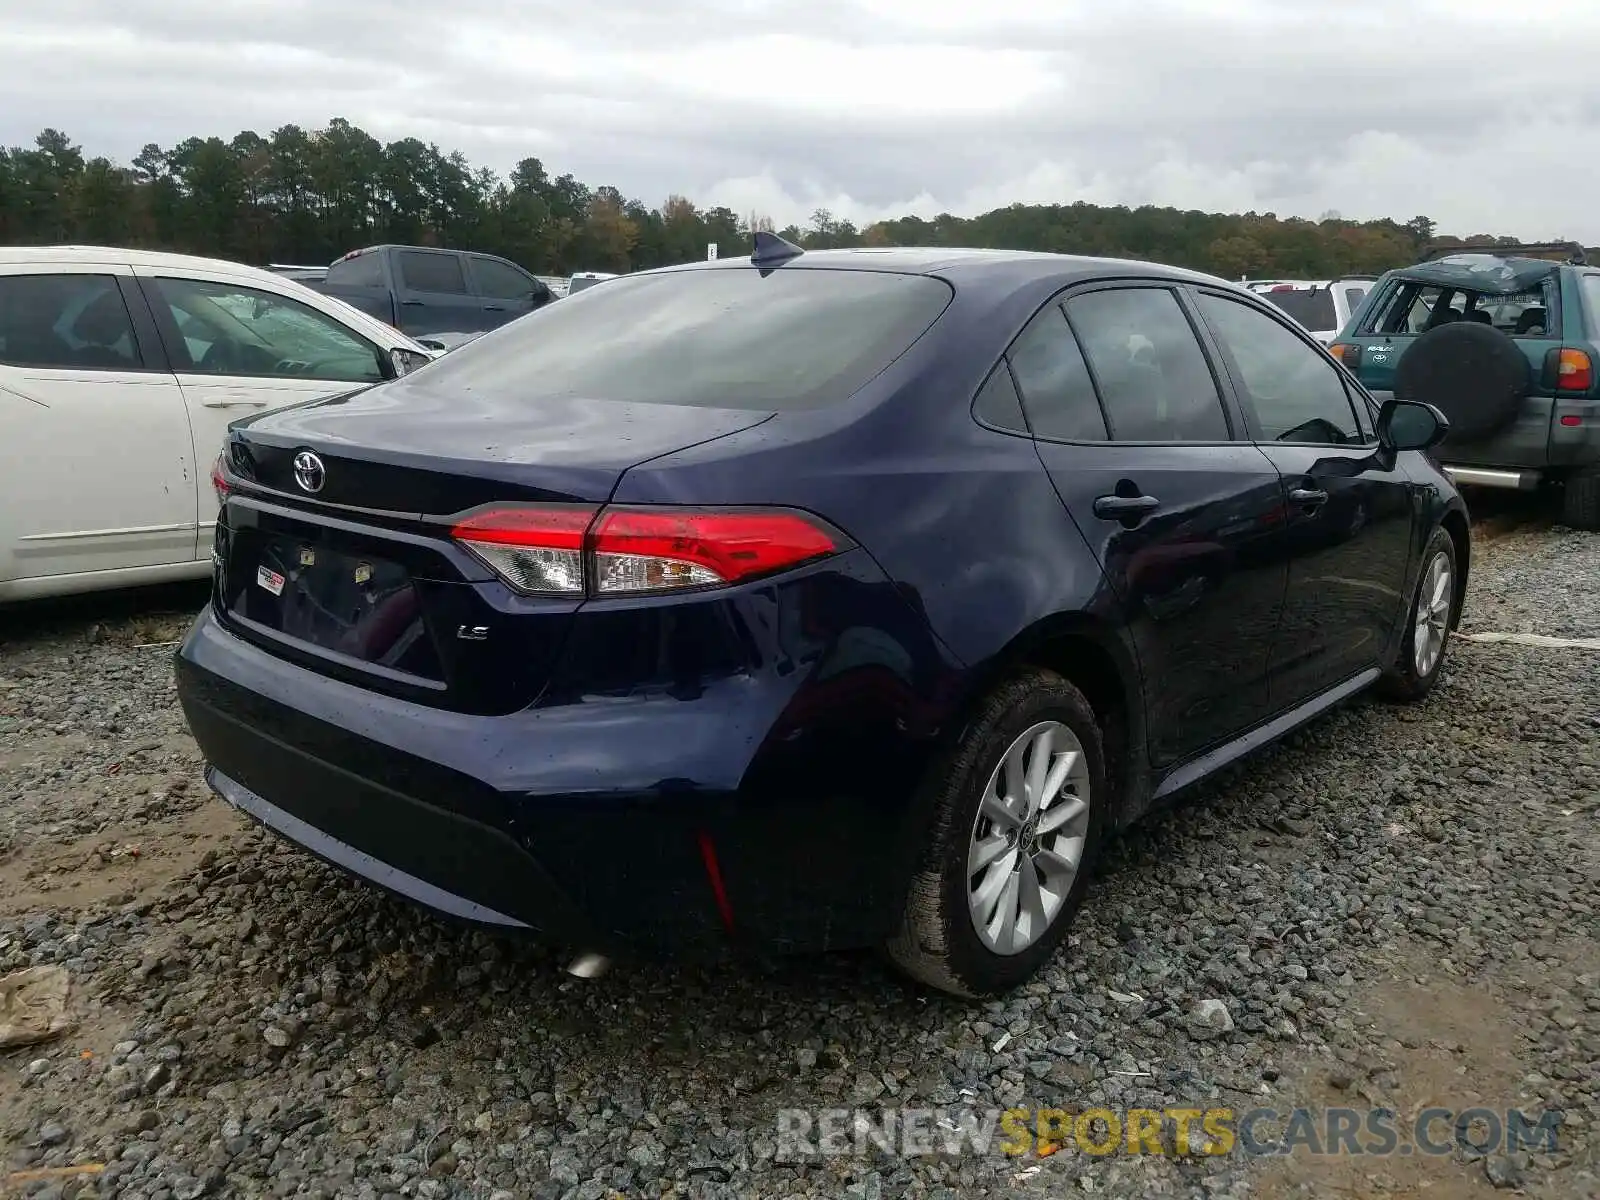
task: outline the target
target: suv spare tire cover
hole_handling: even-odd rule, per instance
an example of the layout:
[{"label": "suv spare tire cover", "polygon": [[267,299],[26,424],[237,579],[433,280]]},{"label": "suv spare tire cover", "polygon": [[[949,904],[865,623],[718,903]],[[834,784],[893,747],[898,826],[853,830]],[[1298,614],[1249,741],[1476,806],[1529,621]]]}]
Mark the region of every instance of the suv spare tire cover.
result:
[{"label": "suv spare tire cover", "polygon": [[1396,369],[1395,394],[1398,398],[1421,401],[1436,406],[1450,421],[1449,439],[1456,442],[1488,436],[1511,421],[1532,385],[1532,369],[1522,350],[1510,336],[1488,324],[1458,319],[1422,334],[1402,355]]}]

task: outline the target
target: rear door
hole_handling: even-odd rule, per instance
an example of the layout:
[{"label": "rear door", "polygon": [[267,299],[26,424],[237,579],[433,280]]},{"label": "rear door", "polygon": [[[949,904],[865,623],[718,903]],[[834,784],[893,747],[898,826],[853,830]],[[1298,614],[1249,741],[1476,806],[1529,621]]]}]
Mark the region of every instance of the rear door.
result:
[{"label": "rear door", "polygon": [[467,256],[474,291],[483,303],[483,329],[494,328],[533,310],[548,292],[543,285],[530,275],[511,264],[488,256],[475,254]]},{"label": "rear door", "polygon": [[195,452],[182,394],[167,366],[148,314],[125,265],[40,265],[11,266],[0,278],[0,581],[179,564],[192,559],[196,525]]},{"label": "rear door", "polygon": [[378,382],[385,378],[384,350],[334,318],[291,297],[187,268],[139,268],[141,285],[153,311],[189,413],[200,470],[195,478],[197,534],[190,553],[200,560],[210,556],[218,505],[209,481],[209,467],[222,446],[229,424],[241,417]]},{"label": "rear door", "polygon": [[1392,457],[1379,454],[1370,411],[1358,396],[1353,397],[1340,369],[1288,322],[1232,295],[1199,289],[1196,303],[1214,336],[1232,378],[1250,434],[1281,475],[1288,521],[1283,544],[1291,556],[1283,620],[1270,671],[1273,710],[1290,708],[1370,667],[1380,666],[1404,610],[1414,510],[1414,484]]},{"label": "rear door", "polygon": [[1117,284],[1069,293],[1064,305],[1051,303],[1023,330],[1007,355],[1042,460],[1066,509],[1099,559],[1136,643],[1143,679],[1153,765],[1160,770],[1236,735],[1263,718],[1268,711],[1267,669],[1284,599],[1287,567],[1273,545],[1284,507],[1278,474],[1268,457],[1238,434],[1184,298],[1167,286]]},{"label": "rear door", "polygon": [[483,331],[490,327],[483,299],[472,291],[466,275],[463,255],[449,251],[407,248],[394,250],[394,282],[401,331],[411,335]]}]

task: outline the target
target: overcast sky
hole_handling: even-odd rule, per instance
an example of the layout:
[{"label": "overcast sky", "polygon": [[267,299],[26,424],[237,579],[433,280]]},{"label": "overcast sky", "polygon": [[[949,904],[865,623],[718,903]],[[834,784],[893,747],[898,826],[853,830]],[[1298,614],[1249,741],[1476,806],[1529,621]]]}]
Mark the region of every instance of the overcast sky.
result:
[{"label": "overcast sky", "polygon": [[528,154],[591,185],[611,184],[654,205],[673,192],[788,222],[823,206],[859,222],[911,212],[972,214],[1015,201],[1120,203],[1355,217],[1432,215],[1446,232],[1600,239],[1600,73],[1587,69],[1600,49],[1600,2],[1588,0],[1128,0],[276,0],[55,0],[30,6],[0,0],[0,143],[27,144],[42,126],[61,127],[90,152],[128,161],[143,144],[346,117],[385,141],[414,134],[502,172]]}]

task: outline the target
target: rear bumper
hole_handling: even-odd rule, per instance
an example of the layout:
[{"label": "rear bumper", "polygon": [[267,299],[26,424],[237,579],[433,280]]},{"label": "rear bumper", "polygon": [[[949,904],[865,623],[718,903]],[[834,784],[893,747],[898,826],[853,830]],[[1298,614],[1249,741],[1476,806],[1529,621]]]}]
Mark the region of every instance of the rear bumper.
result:
[{"label": "rear bumper", "polygon": [[842,694],[839,675],[820,681],[786,662],[705,682],[696,693],[586,699],[502,716],[466,715],[374,693],[290,663],[226,631],[207,607],[189,632],[175,660],[179,697],[218,794],[265,825],[339,867],[443,913],[606,954],[688,957],[819,950],[881,942],[897,925],[922,825],[911,800],[937,731],[924,723],[928,703],[906,686],[884,686],[881,670]]}]

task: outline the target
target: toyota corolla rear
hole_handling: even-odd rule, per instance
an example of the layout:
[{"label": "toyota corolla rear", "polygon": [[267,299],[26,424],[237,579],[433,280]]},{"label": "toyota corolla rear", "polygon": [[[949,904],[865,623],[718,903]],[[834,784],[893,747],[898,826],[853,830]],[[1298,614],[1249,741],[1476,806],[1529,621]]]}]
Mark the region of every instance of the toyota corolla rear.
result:
[{"label": "toyota corolla rear", "polygon": [[[773,446],[789,446],[788,462],[834,464],[850,439],[837,414],[867,389],[903,385],[911,352],[951,301],[949,285],[927,276],[860,270],[759,270],[731,264],[618,279],[509,325],[396,382],[250,419],[233,427],[213,478],[221,500],[214,595],[178,653],[179,695],[217,791],[233,805],[337,865],[445,912],[599,951],[801,949],[875,942],[887,934],[897,906],[888,849],[904,842],[907,786],[930,749],[928,704],[947,666],[925,623],[851,535],[849,514],[793,505],[771,467]],[[678,470],[671,504],[615,504],[624,476],[707,445],[719,448],[715,503]],[[726,483],[746,448],[764,464],[745,473],[731,502]]]}]

